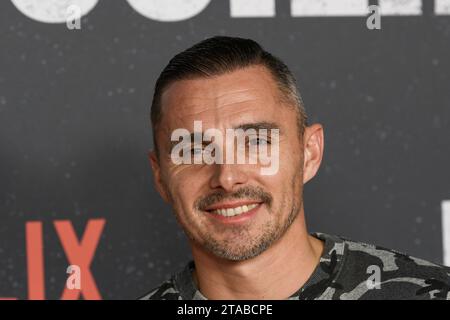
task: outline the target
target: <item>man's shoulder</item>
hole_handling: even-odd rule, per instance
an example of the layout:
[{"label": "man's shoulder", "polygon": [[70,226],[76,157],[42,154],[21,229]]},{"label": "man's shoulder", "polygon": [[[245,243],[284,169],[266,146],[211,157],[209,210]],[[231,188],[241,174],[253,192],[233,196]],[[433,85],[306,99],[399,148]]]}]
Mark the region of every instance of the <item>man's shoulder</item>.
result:
[{"label": "man's shoulder", "polygon": [[178,300],[182,299],[180,293],[175,284],[174,277],[170,279],[165,281],[158,286],[154,288],[149,292],[139,299],[140,300]]},{"label": "man's shoulder", "polygon": [[[344,241],[346,249],[344,264],[337,281],[346,284],[341,298],[371,298],[400,299],[404,298],[425,299],[435,298],[450,299],[450,268],[442,265],[408,255],[393,249],[389,249],[381,246],[355,241],[340,237]],[[368,281],[373,283],[378,290],[368,290]]]},{"label": "man's shoulder", "polygon": [[416,273],[432,276],[442,277],[448,280],[450,273],[450,267],[412,256],[394,249],[387,248],[382,246],[350,240],[341,236],[347,248],[347,255],[351,257],[346,259],[347,263],[358,262],[355,264],[362,266],[369,265],[376,265],[382,267],[382,271],[387,272],[392,272],[396,271],[403,276],[412,275]]},{"label": "man's shoulder", "polygon": [[147,294],[140,298],[140,300],[195,300],[197,299],[204,300],[204,297],[199,293],[195,284],[192,278],[192,273],[195,268],[195,264],[192,259],[185,264],[183,268],[179,269],[177,272],[173,273],[169,280],[165,281],[158,286],[149,291]]}]

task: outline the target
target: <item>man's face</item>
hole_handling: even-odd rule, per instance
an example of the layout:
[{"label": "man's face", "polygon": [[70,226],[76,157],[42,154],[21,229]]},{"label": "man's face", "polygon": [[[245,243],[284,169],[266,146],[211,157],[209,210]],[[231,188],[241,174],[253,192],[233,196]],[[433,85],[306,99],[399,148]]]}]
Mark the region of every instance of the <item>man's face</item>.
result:
[{"label": "man's face", "polygon": [[[157,187],[162,196],[173,206],[177,219],[190,239],[197,245],[222,258],[233,260],[244,260],[257,256],[283,235],[300,211],[302,205],[303,171],[303,139],[299,135],[298,119],[295,107],[282,102],[276,83],[266,68],[259,66],[254,66],[211,78],[202,78],[178,81],[170,85],[164,92],[162,98],[162,119],[158,127],[157,140],[159,151],[159,160],[153,155],[152,162]],[[273,175],[261,175],[261,164],[174,164],[171,158],[171,134],[175,129],[184,128],[194,133],[194,121],[202,121],[202,131],[214,128],[226,135],[226,129],[244,126],[250,127],[254,124],[268,123],[279,129],[279,169]],[[237,215],[231,217],[222,215],[230,213]]]}]

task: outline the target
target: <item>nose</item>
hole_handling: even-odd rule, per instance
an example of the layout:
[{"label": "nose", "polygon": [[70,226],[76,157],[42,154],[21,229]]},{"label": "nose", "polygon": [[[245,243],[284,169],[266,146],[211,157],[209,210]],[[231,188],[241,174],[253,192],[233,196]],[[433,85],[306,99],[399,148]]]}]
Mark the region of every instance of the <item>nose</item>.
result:
[{"label": "nose", "polygon": [[221,188],[228,192],[234,191],[234,189],[238,188],[247,183],[248,177],[242,165],[236,164],[214,164],[214,171],[210,181],[210,187],[213,189]]}]

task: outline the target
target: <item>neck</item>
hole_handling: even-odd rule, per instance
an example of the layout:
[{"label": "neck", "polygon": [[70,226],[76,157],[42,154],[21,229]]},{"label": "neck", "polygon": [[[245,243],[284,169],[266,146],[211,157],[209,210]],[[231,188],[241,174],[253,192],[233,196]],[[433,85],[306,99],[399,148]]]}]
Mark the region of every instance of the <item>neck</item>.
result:
[{"label": "neck", "polygon": [[286,299],[302,287],[311,275],[319,262],[323,247],[323,242],[309,235],[306,229],[303,209],[283,236],[259,256],[245,261],[232,261],[219,258],[215,256],[196,245],[192,245],[192,251],[195,263],[194,280],[203,295],[209,299],[228,299],[232,300],[239,299]]}]

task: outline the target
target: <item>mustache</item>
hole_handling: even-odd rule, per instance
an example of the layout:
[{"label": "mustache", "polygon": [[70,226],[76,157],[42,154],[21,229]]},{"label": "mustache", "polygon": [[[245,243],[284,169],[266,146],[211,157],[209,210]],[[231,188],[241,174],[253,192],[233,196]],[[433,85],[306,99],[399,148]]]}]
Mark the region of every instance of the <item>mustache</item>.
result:
[{"label": "mustache", "polygon": [[227,193],[226,191],[219,191],[212,193],[197,200],[194,204],[195,209],[204,211],[207,207],[212,205],[218,202],[228,200],[236,200],[243,199],[259,201],[266,204],[270,207],[274,198],[269,193],[265,191],[260,187],[248,187],[243,187],[231,193]]}]

